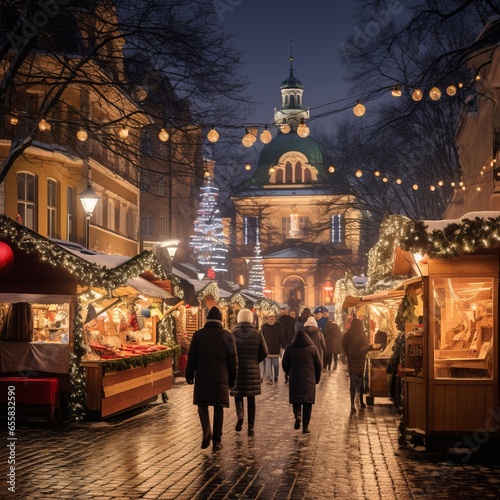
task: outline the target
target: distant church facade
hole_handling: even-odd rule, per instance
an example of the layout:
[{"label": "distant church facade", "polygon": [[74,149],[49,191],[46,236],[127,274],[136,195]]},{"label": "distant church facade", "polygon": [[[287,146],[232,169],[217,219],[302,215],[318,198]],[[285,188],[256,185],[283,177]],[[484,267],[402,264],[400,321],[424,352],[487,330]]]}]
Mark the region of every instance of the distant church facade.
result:
[{"label": "distant church facade", "polygon": [[235,224],[235,249],[232,268],[241,283],[248,274],[247,262],[253,257],[256,245],[260,246],[265,278],[265,297],[283,303],[287,303],[297,310],[304,306],[333,305],[333,291],[337,280],[345,277],[347,271],[356,275],[360,270],[358,266],[361,236],[361,213],[352,207],[354,199],[339,187],[339,174],[334,171],[320,144],[302,130],[309,119],[309,111],[303,107],[303,84],[293,75],[293,58],[291,58],[290,76],[281,84],[281,108],[274,111],[274,121],[278,134],[262,148],[256,169],[251,177],[238,186],[232,198],[236,209]]}]

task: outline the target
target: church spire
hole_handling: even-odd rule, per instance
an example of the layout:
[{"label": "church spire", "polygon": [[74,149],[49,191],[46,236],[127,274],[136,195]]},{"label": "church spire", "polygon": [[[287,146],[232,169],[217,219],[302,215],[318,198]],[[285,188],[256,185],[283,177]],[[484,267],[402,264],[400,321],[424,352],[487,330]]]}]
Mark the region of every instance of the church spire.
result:
[{"label": "church spire", "polygon": [[302,107],[302,97],[304,89],[301,81],[294,77],[293,70],[293,64],[294,60],[293,53],[293,40],[290,38],[290,53],[289,57],[290,65],[290,74],[288,78],[282,82],[280,87],[282,99],[282,105],[280,110],[275,109],[274,116],[275,125],[280,125],[287,124],[294,128],[303,120],[309,119],[309,112]]}]

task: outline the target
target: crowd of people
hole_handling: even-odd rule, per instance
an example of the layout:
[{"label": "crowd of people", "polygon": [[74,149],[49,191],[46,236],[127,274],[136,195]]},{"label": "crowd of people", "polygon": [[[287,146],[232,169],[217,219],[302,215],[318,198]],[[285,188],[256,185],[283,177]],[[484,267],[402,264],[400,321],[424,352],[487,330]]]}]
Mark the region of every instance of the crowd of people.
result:
[{"label": "crowd of people", "polygon": [[[314,309],[304,308],[298,317],[289,307],[284,306],[278,318],[273,310],[267,316],[266,321],[260,328],[255,322],[255,314],[249,309],[241,309],[238,314],[236,326],[230,331],[223,327],[221,311],[215,306],[209,310],[204,327],[194,332],[190,346],[185,374],[187,384],[194,384],[193,404],[198,406],[198,412],[202,429],[202,448],[208,448],[211,442],[215,451],[222,447],[223,409],[230,406],[230,396],[234,398],[237,420],[235,431],[240,432],[245,421],[245,398],[248,436],[255,436],[256,397],[262,393],[261,385],[264,381],[271,385],[279,382],[280,362],[289,391],[289,402],[292,406],[295,429],[307,435],[316,393],[316,386],[320,381],[322,372],[336,369],[345,355],[350,381],[351,412],[356,412],[355,395],[359,394],[359,407],[364,409],[363,394],[363,372],[366,354],[373,349],[381,349],[379,344],[370,344],[364,332],[362,321],[355,317],[345,335],[335,322],[329,318],[330,311],[322,305]],[[213,426],[210,422],[209,406],[213,406]]]}]

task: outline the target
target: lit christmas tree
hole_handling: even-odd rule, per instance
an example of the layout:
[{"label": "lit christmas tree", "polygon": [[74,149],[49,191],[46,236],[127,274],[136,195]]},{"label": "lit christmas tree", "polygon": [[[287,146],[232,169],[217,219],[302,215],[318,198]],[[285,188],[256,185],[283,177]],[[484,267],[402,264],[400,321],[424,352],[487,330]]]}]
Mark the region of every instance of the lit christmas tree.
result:
[{"label": "lit christmas tree", "polygon": [[194,223],[194,235],[191,236],[191,246],[194,250],[194,256],[199,266],[204,268],[211,269],[216,272],[226,272],[225,263],[225,257],[227,252],[225,236],[223,232],[223,225],[219,210],[217,207],[218,193],[218,189],[212,184],[210,176],[206,176],[204,187],[201,187],[200,199],[200,204],[197,213],[197,217]]},{"label": "lit christmas tree", "polygon": [[257,230],[257,237],[255,249],[255,256],[249,260],[249,270],[248,291],[257,296],[264,296],[265,282],[264,272],[264,268],[262,263],[262,259],[258,234],[258,227]]}]

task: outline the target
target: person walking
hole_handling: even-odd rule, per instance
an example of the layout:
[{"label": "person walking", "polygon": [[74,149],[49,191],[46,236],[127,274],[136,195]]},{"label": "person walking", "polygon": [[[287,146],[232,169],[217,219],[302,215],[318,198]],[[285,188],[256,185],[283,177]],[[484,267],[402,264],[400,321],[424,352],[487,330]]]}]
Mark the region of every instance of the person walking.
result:
[{"label": "person walking", "polygon": [[238,361],[238,369],[236,385],[230,391],[230,395],[235,398],[235,405],[237,417],[237,422],[235,430],[239,433],[242,429],[244,420],[244,398],[247,397],[248,432],[248,436],[254,436],[254,427],[256,410],[255,397],[261,394],[260,363],[267,357],[268,351],[266,343],[261,332],[253,327],[253,313],[248,309],[243,309],[239,311],[237,318],[237,324],[232,331],[235,339]]},{"label": "person walking", "polygon": [[312,410],[312,406],[315,402],[316,385],[320,381],[322,369],[322,364],[318,350],[305,330],[302,329],[297,332],[292,342],[284,351],[282,363],[282,368],[289,378],[289,402],[292,406],[295,421],[294,426],[296,430],[300,429],[302,419],[303,433],[309,433],[309,426]]},{"label": "person walking", "polygon": [[343,337],[342,342],[342,347],[346,355],[348,364],[348,371],[350,379],[350,389],[351,411],[352,413],[356,412],[355,401],[356,392],[359,392],[359,400],[360,408],[365,408],[366,406],[363,400],[364,384],[364,371],[366,355],[369,351],[380,348],[379,344],[370,344],[364,331],[362,321],[358,318],[353,318],[350,327]]},{"label": "person walking", "polygon": [[[223,409],[229,407],[229,388],[234,387],[237,376],[237,357],[235,339],[231,332],[223,328],[221,311],[215,306],[209,310],[204,327],[194,332],[189,349],[185,377],[188,384],[194,384],[193,404],[198,405],[198,412],[203,433],[201,448],[206,449],[213,441],[213,450],[216,451],[222,447]],[[213,430],[211,432],[208,406],[214,406]]]},{"label": "person walking", "polygon": [[313,315],[310,308],[304,308],[301,312],[297,320],[291,326],[294,330],[293,334],[295,335],[296,332],[304,327],[304,324],[309,317]]},{"label": "person walking", "polygon": [[333,360],[333,370],[337,369],[338,361],[339,357],[342,353],[342,332],[339,326],[333,320],[328,320],[324,333],[326,348],[326,355],[324,361],[324,368],[330,370]]},{"label": "person walking", "polygon": [[268,383],[278,382],[279,370],[279,360],[281,353],[281,348],[283,345],[283,332],[281,323],[277,323],[275,313],[271,311],[267,317],[267,322],[262,325],[261,331],[265,340],[268,350],[268,355],[265,361],[265,375],[268,379]]},{"label": "person walking", "polygon": [[317,348],[320,356],[322,366],[323,368],[323,362],[326,352],[326,345],[324,335],[318,327],[317,323],[313,316],[309,316],[304,324],[304,329],[311,339],[313,343]]}]

